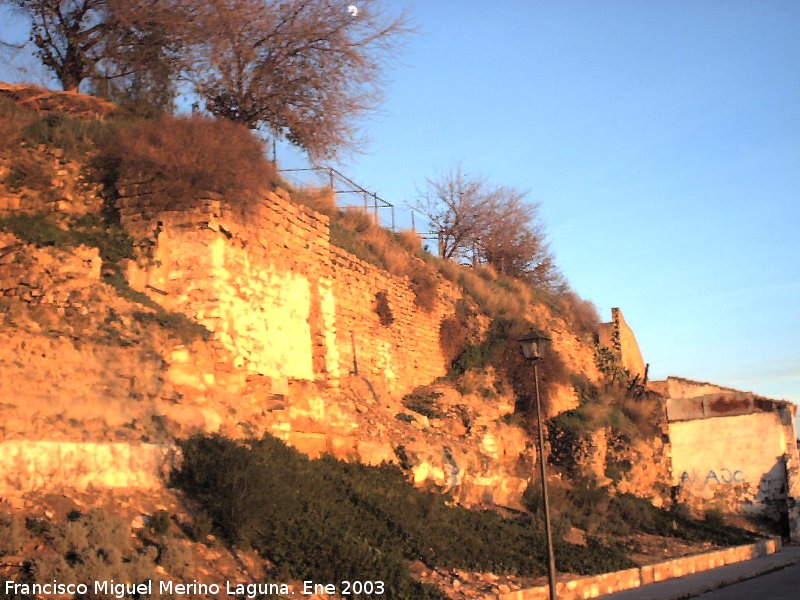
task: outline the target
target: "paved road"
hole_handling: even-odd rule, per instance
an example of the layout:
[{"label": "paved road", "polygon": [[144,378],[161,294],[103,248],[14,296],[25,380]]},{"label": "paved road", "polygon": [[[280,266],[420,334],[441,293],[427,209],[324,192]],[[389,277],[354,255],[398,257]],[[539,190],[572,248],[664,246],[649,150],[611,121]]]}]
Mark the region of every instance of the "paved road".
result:
[{"label": "paved road", "polygon": [[774,596],[764,586],[763,581],[770,572],[786,571],[788,566],[793,565],[789,574],[790,588],[794,590],[793,594],[785,597],[794,600],[800,599],[800,560],[800,546],[786,546],[775,554],[691,575],[604,596],[602,600],[681,600],[697,597],[709,600],[713,597],[699,596],[723,586],[738,585],[738,582],[755,578],[762,583],[756,587],[756,592],[750,592],[741,596],[731,596],[730,600],[737,598],[744,600],[777,600],[784,597]]},{"label": "paved road", "polygon": [[794,565],[775,572],[694,597],[698,600],[749,600],[753,599],[774,600],[797,600],[800,596],[800,565]]}]

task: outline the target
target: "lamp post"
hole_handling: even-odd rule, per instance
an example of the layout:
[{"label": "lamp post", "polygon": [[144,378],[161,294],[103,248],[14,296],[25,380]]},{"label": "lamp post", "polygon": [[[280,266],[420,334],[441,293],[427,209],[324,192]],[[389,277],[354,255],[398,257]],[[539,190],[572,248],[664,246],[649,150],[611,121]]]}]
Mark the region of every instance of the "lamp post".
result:
[{"label": "lamp post", "polygon": [[544,348],[549,339],[543,336],[532,333],[518,340],[525,358],[533,363],[534,372],[538,445],[544,514],[548,559],[548,575],[550,600],[556,600],[556,574],[549,506],[545,460],[544,440],[541,416],[541,410],[538,377],[538,363],[544,359]]}]

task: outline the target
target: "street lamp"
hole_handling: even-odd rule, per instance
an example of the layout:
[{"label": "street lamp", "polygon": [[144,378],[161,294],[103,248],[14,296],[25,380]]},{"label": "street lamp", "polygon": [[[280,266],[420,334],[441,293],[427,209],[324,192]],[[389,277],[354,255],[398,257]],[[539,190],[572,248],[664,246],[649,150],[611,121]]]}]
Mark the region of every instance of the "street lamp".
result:
[{"label": "street lamp", "polygon": [[532,333],[518,340],[521,345],[524,357],[533,363],[535,387],[536,411],[538,438],[538,445],[543,504],[548,557],[548,573],[550,600],[556,600],[556,574],[549,506],[545,461],[544,439],[541,418],[541,410],[538,377],[538,363],[544,359],[545,346],[551,339]]}]

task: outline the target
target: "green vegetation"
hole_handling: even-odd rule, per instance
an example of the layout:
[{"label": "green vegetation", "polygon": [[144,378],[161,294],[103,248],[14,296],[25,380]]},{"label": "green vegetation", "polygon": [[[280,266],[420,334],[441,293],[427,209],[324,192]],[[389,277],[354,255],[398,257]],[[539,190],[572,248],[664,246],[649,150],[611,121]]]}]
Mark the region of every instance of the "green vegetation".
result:
[{"label": "green vegetation", "polygon": [[44,214],[36,214],[32,215],[20,213],[0,218],[0,230],[12,233],[21,239],[38,247],[51,246],[65,250],[84,245],[97,248],[105,266],[115,266],[124,258],[133,258],[133,240],[120,226],[106,223],[102,218],[96,215],[87,215],[75,218],[68,222],[68,229],[61,228]]},{"label": "green vegetation", "polygon": [[138,311],[133,314],[134,318],[141,323],[154,323],[166,330],[170,331],[184,344],[188,344],[197,339],[207,340],[211,339],[211,331],[203,325],[191,319],[182,313],[177,312],[167,311],[160,307],[156,311],[151,313]]},{"label": "green vegetation", "polygon": [[67,158],[80,161],[89,152],[93,151],[100,142],[114,126],[112,122],[108,122],[91,119],[75,119],[62,114],[50,113],[32,122],[21,131],[21,139],[29,145],[43,145],[48,147],[61,149]]},{"label": "green vegetation", "polygon": [[0,150],[5,150],[19,144],[22,133],[28,125],[36,119],[37,115],[34,111],[8,99],[0,98]]},{"label": "green vegetation", "polygon": [[15,154],[10,160],[9,171],[4,180],[10,190],[18,192],[25,188],[38,191],[43,194],[46,199],[53,199],[51,187],[56,174],[51,164],[43,162],[41,158],[23,151]]},{"label": "green vegetation", "polygon": [[[671,510],[653,506],[648,500],[629,494],[610,494],[607,487],[600,487],[591,479],[584,478],[567,483],[562,480],[549,480],[548,490],[550,498],[552,520],[556,533],[562,535],[572,527],[577,527],[592,534],[617,536],[625,538],[641,533],[680,539],[690,542],[710,542],[722,546],[728,546],[751,543],[756,537],[745,531],[725,525],[721,518],[714,517],[699,521],[692,519],[688,510],[680,504]],[[536,523],[543,527],[543,512],[540,482],[536,482],[526,490],[524,498],[525,505],[531,512]]]},{"label": "green vegetation", "polygon": [[375,296],[375,311],[379,318],[381,325],[388,327],[393,323],[395,319],[388,301],[388,295],[386,291],[378,291]]},{"label": "green vegetation", "polygon": [[442,394],[434,391],[427,390],[423,391],[416,391],[403,397],[402,402],[405,407],[410,410],[429,418],[443,418],[445,414],[440,411],[436,403],[437,398],[441,397]]},{"label": "green vegetation", "polygon": [[93,581],[114,580],[119,582],[138,583],[157,578],[157,566],[161,567],[177,580],[191,580],[194,575],[189,568],[193,563],[193,557],[185,541],[174,535],[170,523],[170,515],[164,511],[157,511],[150,518],[150,531],[141,531],[132,537],[128,521],[104,509],[92,509],[84,514],[72,510],[63,522],[54,522],[28,516],[26,532],[19,525],[19,517],[0,514],[0,556],[36,547],[33,559],[14,578],[18,583],[51,582],[54,578],[61,582],[82,582],[89,583]]},{"label": "green vegetation", "polygon": [[551,420],[552,431],[555,436],[564,435],[579,439],[601,429],[608,429],[613,437],[619,437],[629,442],[638,439],[646,439],[658,434],[658,425],[662,418],[662,407],[658,400],[638,387],[630,387],[617,383],[610,383],[601,388],[590,383],[584,376],[574,376],[572,381],[579,397],[579,406],[575,409],[563,412]]},{"label": "green vegetation", "polygon": [[[133,240],[120,226],[108,223],[97,215],[87,215],[75,218],[68,222],[68,229],[62,228],[42,214],[31,215],[19,213],[0,218],[0,231],[11,232],[19,238],[38,247],[54,247],[65,250],[84,245],[97,248],[103,261],[103,281],[113,287],[121,297],[141,305],[151,311],[137,311],[132,315],[141,324],[154,323],[170,332],[185,344],[195,339],[210,339],[211,333],[207,328],[181,313],[168,311],[143,293],[132,289],[120,270],[120,260],[134,258]],[[130,343],[113,324],[114,318],[111,313],[107,320],[106,335],[103,341],[125,345]]]},{"label": "green vegetation", "polygon": [[23,543],[23,528],[18,518],[13,515],[0,514],[0,557],[16,554],[21,548]]},{"label": "green vegetation", "polygon": [[[414,488],[398,469],[389,466],[373,467],[341,462],[328,457],[312,461],[270,436],[245,446],[217,437],[196,437],[183,444],[184,461],[173,482],[197,502],[213,521],[218,533],[231,544],[254,547],[292,577],[334,581],[370,573],[372,577],[385,581],[390,597],[401,599],[445,598],[438,590],[412,580],[406,561],[419,560],[427,565],[472,570],[538,575],[543,573],[544,543],[542,531],[525,515],[507,519],[492,511],[474,511],[448,505],[444,496]],[[586,548],[559,541],[556,553],[561,571],[585,574],[633,566],[620,551],[592,539]]]},{"label": "green vegetation", "polygon": [[157,510],[150,518],[148,522],[148,529],[152,534],[160,537],[165,535],[169,531],[171,519],[171,516],[169,512],[165,510]]}]

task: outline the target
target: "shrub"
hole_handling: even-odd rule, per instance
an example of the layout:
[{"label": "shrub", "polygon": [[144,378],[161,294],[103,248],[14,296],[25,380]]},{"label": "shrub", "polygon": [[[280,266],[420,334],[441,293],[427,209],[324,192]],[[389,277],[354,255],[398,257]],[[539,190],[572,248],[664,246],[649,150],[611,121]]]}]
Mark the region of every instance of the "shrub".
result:
[{"label": "shrub", "polygon": [[43,535],[49,533],[51,527],[47,520],[34,517],[26,517],[25,526],[28,531],[33,535]]},{"label": "shrub", "polygon": [[119,182],[130,182],[141,184],[147,193],[142,210],[150,210],[156,213],[170,209],[191,207],[210,194],[217,194],[235,204],[245,207],[264,193],[275,175],[274,167],[265,157],[262,143],[246,128],[226,120],[216,120],[196,115],[189,117],[163,116],[157,119],[140,121],[119,131],[117,136],[106,141],[104,151],[110,160],[106,168],[114,171],[113,176]]},{"label": "shrub", "polygon": [[83,245],[97,248],[105,266],[112,267],[125,258],[133,258],[133,242],[129,235],[117,225],[111,225],[96,215],[86,215],[72,220],[69,224],[69,229],[63,229],[43,214],[32,215],[19,213],[0,219],[0,230],[11,232],[22,240],[40,247],[53,246],[64,250]]},{"label": "shrub", "polygon": [[383,257],[378,254],[358,233],[335,220],[330,222],[330,243],[352,254],[361,259],[382,269],[387,269],[386,263]]},{"label": "shrub", "polygon": [[51,190],[55,172],[51,165],[45,163],[38,158],[26,152],[21,152],[14,155],[10,164],[8,173],[5,179],[5,183],[11,191],[19,191],[24,188],[40,192],[47,193]]},{"label": "shrub", "polygon": [[213,522],[205,511],[201,510],[197,510],[193,515],[191,530],[191,534],[193,539],[198,542],[205,543],[208,537],[212,533],[213,527]]},{"label": "shrub", "polygon": [[705,510],[704,517],[704,523],[710,527],[715,528],[724,527],[725,523],[724,512],[718,507],[710,507]]},{"label": "shrub", "polygon": [[442,418],[444,414],[440,412],[435,400],[443,395],[441,393],[423,389],[422,390],[414,392],[403,397],[402,402],[405,407],[411,410],[429,418]]},{"label": "shrub", "polygon": [[[86,582],[110,580],[138,583],[155,578],[154,553],[142,548],[136,548],[132,541],[128,524],[119,517],[100,509],[93,509],[89,513],[63,523],[52,525],[44,534],[30,568],[33,578],[39,582],[48,582],[57,579],[61,581]],[[89,584],[90,598],[98,598],[93,592],[93,586]]]},{"label": "shrub", "polygon": [[[235,543],[252,545],[291,577],[335,580],[369,573],[371,577],[386,581],[387,597],[400,599],[445,598],[437,589],[415,582],[409,575],[407,561],[422,560],[427,566],[534,575],[543,574],[544,540],[540,529],[527,517],[505,518],[496,513],[449,506],[444,497],[414,488],[395,467],[369,467],[325,458],[311,461],[272,437],[250,442],[246,447],[218,437],[195,437],[183,443],[183,463],[173,482],[198,502],[214,521],[225,539]],[[557,551],[560,569],[583,573],[632,566],[628,560],[597,542],[586,549],[559,541]]]},{"label": "shrub", "polygon": [[163,568],[171,575],[181,579],[191,579],[195,564],[194,557],[189,547],[183,542],[170,537],[162,541],[158,557],[158,564]]},{"label": "shrub", "polygon": [[0,557],[15,554],[21,549],[24,541],[24,532],[19,518],[13,515],[0,514]]},{"label": "shrub", "polygon": [[294,188],[288,185],[284,182],[279,182],[280,185],[290,188],[290,192],[292,200],[327,216],[333,218],[337,216],[337,210],[334,191],[330,188]]},{"label": "shrub", "polygon": [[657,434],[661,412],[661,406],[658,398],[648,395],[632,397],[622,384],[609,384],[602,390],[582,377],[573,377],[572,381],[579,396],[580,405],[575,409],[562,413],[552,419],[551,424],[558,432],[568,432],[576,438],[584,438],[588,433],[604,428],[609,428],[612,435],[625,441],[650,437]]},{"label": "shrub", "polygon": [[95,148],[98,143],[108,132],[112,126],[108,123],[95,120],[84,120],[74,119],[61,114],[50,113],[30,123],[22,133],[23,140],[31,144],[59,148],[63,150],[67,156],[74,158],[80,158],[87,152]]},{"label": "shrub", "polygon": [[396,239],[404,249],[414,254],[419,254],[422,247],[422,239],[418,233],[412,230],[401,230],[394,235]]},{"label": "shrub", "polygon": [[69,231],[62,229],[43,215],[33,215],[19,213],[0,218],[0,230],[8,232],[25,241],[38,247],[54,246],[63,250],[76,246],[73,234]]},{"label": "shrub", "polygon": [[[649,500],[629,494],[612,494],[607,487],[598,487],[594,480],[584,478],[570,483],[563,479],[549,478],[548,489],[553,525],[556,536],[565,533],[571,527],[577,527],[598,534],[624,536],[643,533],[665,537],[680,538],[695,542],[702,541],[723,545],[734,545],[747,543],[755,537],[750,533],[717,523],[700,522],[693,520],[687,511],[681,509],[671,510],[655,507]],[[537,523],[543,523],[543,506],[540,481],[536,480],[526,490],[523,501]]]},{"label": "shrub", "polygon": [[567,290],[560,295],[560,302],[563,308],[563,312],[567,321],[570,325],[573,331],[581,335],[587,335],[594,334],[597,330],[600,318],[597,308],[591,301],[580,298],[573,290]]},{"label": "shrub", "polygon": [[430,312],[435,308],[438,297],[438,282],[435,276],[431,272],[426,269],[417,269],[410,276],[410,286],[415,296],[415,305],[425,311]]},{"label": "shrub", "polygon": [[441,321],[439,329],[439,336],[440,346],[444,356],[448,363],[452,364],[455,359],[464,352],[468,338],[468,330],[461,319],[450,317]]},{"label": "shrub", "polygon": [[170,528],[171,516],[169,512],[165,510],[157,510],[151,516],[148,521],[148,528],[151,533],[157,536],[162,536],[166,534]]},{"label": "shrub", "polygon": [[33,121],[37,118],[35,111],[31,110],[5,98],[0,98],[0,149],[7,149],[17,144],[21,137],[23,130]]},{"label": "shrub", "polygon": [[182,313],[167,311],[158,306],[155,312],[146,312],[138,311],[133,313],[134,319],[143,324],[154,323],[170,332],[184,344],[188,344],[197,339],[206,340],[211,339],[212,333],[207,327],[193,320]]},{"label": "shrub", "polygon": [[491,278],[492,271],[485,269],[478,269],[474,271],[467,269],[462,269],[458,279],[458,283],[465,293],[474,299],[479,309],[482,313],[495,318],[502,318],[511,319],[520,318],[524,315],[526,304],[524,296],[518,292],[516,288],[507,278],[499,279]]}]

